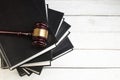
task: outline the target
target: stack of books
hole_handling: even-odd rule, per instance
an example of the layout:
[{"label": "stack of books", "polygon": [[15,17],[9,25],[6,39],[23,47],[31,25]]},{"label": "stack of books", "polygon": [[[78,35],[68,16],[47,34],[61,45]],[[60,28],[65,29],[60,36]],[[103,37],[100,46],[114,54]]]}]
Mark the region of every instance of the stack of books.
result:
[{"label": "stack of books", "polygon": [[1,34],[0,32],[0,48],[1,64],[1,68],[4,69],[10,69],[10,71],[16,69],[18,72],[20,76],[29,75],[29,76],[33,73],[40,75],[41,72],[44,66],[48,66],[52,65],[51,62],[57,59],[67,53],[73,50],[73,46],[71,42],[68,37],[69,33],[70,35],[69,29],[71,26],[65,21],[64,17],[64,13],[62,12],[57,11],[53,9],[50,9],[46,3],[45,4],[45,0],[3,0],[1,1],[0,2],[0,31],[6,31],[29,32],[33,32],[35,22],[36,23],[37,23],[41,22],[46,24],[48,28],[48,33],[47,44],[45,47],[41,47],[32,45],[32,38],[27,36],[23,36],[7,34]]}]

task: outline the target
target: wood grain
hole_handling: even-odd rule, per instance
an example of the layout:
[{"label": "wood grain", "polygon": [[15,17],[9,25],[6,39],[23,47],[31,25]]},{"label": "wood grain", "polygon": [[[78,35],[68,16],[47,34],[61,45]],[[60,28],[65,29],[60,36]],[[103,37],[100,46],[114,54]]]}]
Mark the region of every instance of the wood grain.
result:
[{"label": "wood grain", "polygon": [[84,33],[88,32],[91,33],[89,32],[93,33],[97,33],[95,32],[100,33],[120,33],[120,17],[113,16],[115,17],[111,16],[101,16],[103,17],[99,16],[65,16],[65,21],[69,23],[71,26],[70,31],[73,32],[81,32],[79,33],[83,32]]},{"label": "wood grain", "polygon": [[52,8],[60,11],[65,12],[65,15],[81,15],[85,16],[86,14],[87,16],[90,15],[96,16],[94,15],[102,16],[100,15],[109,16],[107,15],[112,16],[116,16],[120,15],[120,1],[118,0],[47,0],[46,3],[48,3],[50,8]]},{"label": "wood grain", "polygon": [[96,68],[94,69],[100,69],[104,68],[102,69],[111,68],[119,68],[120,70],[120,62],[119,64],[120,58],[120,50],[116,51],[118,50],[112,51],[114,50],[75,50],[71,52],[67,54],[66,54],[63,56],[53,61],[52,60],[52,64],[51,67],[56,68],[63,68],[68,69],[66,68],[70,69],[68,68],[72,69],[76,68],[81,69],[88,69],[86,68],[90,69],[92,68],[92,69]]}]

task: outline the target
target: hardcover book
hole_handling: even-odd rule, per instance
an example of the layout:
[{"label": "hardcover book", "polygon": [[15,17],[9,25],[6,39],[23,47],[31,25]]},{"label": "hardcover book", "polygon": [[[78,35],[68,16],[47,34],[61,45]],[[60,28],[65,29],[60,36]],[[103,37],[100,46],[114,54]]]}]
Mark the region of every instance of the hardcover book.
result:
[{"label": "hardcover book", "polygon": [[[50,18],[49,16],[49,25],[52,26],[56,27],[57,28],[60,26],[58,25],[62,25],[59,23],[63,21],[62,20],[64,14],[61,12],[56,11],[51,9],[48,9],[48,13],[50,17],[51,16]],[[31,64],[26,64],[31,66],[35,66],[38,65],[36,66],[41,65],[41,61],[45,60],[51,60],[51,54],[49,53],[50,54],[45,54],[38,57],[40,58],[36,58],[28,62],[28,63],[36,61],[36,62],[39,61],[38,63],[34,64],[35,63]],[[49,61],[46,61],[47,63],[43,65],[50,65],[50,62],[51,61],[47,62]],[[5,65],[1,67],[3,68],[7,67],[8,69],[7,65]],[[55,17],[55,19],[54,19],[51,17]],[[54,30],[52,30],[54,33],[55,28]],[[3,60],[2,62],[4,63]],[[57,30],[58,29],[56,29],[56,30]],[[40,64],[39,65],[39,63],[40,63]],[[22,68],[21,67],[21,69],[22,69]],[[33,69],[33,68],[32,67],[32,69]],[[35,67],[35,69],[36,69],[36,68]]]},{"label": "hardcover book", "polygon": [[[72,43],[70,41],[68,38],[65,37],[65,38],[57,45],[57,47],[54,48],[51,53],[52,53],[52,60],[56,59],[57,58],[65,54],[68,52],[72,51],[73,47]],[[64,21],[63,22],[58,32],[57,36],[56,37],[57,37],[57,39],[60,39],[60,37],[62,37],[62,35],[64,35],[66,33],[66,31],[68,31],[69,28],[70,28],[70,25]],[[31,71],[37,74],[40,74],[41,72],[40,72],[42,68],[38,66],[36,68],[34,65],[33,67],[22,67],[25,68],[26,70]],[[60,34],[62,34],[60,35]],[[58,36],[60,36],[58,37]],[[40,58],[40,57],[39,57]],[[38,60],[39,61],[39,60]],[[34,67],[35,67],[35,68]]]},{"label": "hardcover book", "polygon": [[[4,1],[1,1],[0,4],[3,7],[0,7],[0,9],[2,9],[3,11],[0,14],[1,15],[0,18],[0,30],[14,31],[27,32],[32,32],[34,28],[34,24],[37,22],[40,22],[47,23],[46,13],[45,2],[44,0],[28,0],[30,1],[24,0],[15,0],[9,1],[9,0],[5,0],[5,3]],[[43,53],[47,52],[55,47],[56,39],[55,37],[49,29],[48,41],[48,45],[44,48],[41,48],[32,46],[32,39],[30,37],[22,36],[19,37],[15,35],[0,35],[0,40],[2,47],[2,52],[1,54],[7,64],[11,70],[33,59],[39,56],[40,55],[45,54]],[[5,5],[9,5],[10,6],[5,6]],[[5,10],[4,11],[3,9],[7,9]],[[8,2],[7,4],[6,1]],[[20,52],[23,51],[25,52]]]},{"label": "hardcover book", "polygon": [[[52,52],[53,58],[52,60],[54,60],[64,55],[73,50],[73,46],[68,37],[65,38],[65,39],[60,42],[60,44],[57,44],[59,45],[55,48],[54,48]],[[40,74],[43,67],[37,66],[35,67],[25,67],[25,69],[26,69],[33,72],[34,73],[38,74],[39,75]]]},{"label": "hardcover book", "polygon": [[[72,50],[73,47],[71,42],[70,42],[68,38],[66,38],[62,40],[57,46],[58,47],[55,47],[52,51],[52,57],[53,55],[52,60],[53,60],[59,57],[68,52]],[[59,38],[62,37],[64,35],[67,30],[68,32],[68,30],[70,27],[70,25],[64,21],[63,22],[59,30],[57,36],[56,34],[57,39],[61,39]],[[40,74],[40,72],[42,68],[38,66],[38,67],[33,68],[35,67],[25,67],[25,69],[28,69],[26,70],[32,71],[37,74]],[[41,58],[42,58],[42,57],[41,56]],[[39,61],[39,60],[38,59],[38,61]],[[5,63],[4,62],[4,64],[5,64]],[[24,68],[24,67],[23,66],[23,68]]]},{"label": "hardcover book", "polygon": [[21,77],[25,75],[31,76],[30,75],[34,72],[30,71],[27,71],[27,70],[23,68],[17,67],[17,71],[18,73]]},{"label": "hardcover book", "polygon": [[[69,35],[67,35],[64,37],[63,37],[65,33],[66,35],[66,31],[67,33],[70,27],[71,27],[67,22],[63,21],[60,27],[56,36],[57,40],[61,39],[62,36],[63,38],[57,46],[57,47],[54,48],[51,52],[52,56],[52,60],[56,59],[61,56],[73,50],[73,46],[69,39],[66,37]],[[30,70],[37,74],[40,74],[42,72],[39,72],[41,68],[38,67],[40,66],[36,66],[36,68],[30,67],[24,67],[28,70]]]},{"label": "hardcover book", "polygon": [[[48,11],[48,24],[53,34],[53,32],[56,32],[57,28],[62,25],[59,23],[62,21],[64,13],[56,11],[57,10],[49,9],[49,7],[47,13]],[[50,51],[46,53],[48,54],[46,54],[40,55],[40,56],[22,65],[21,66],[21,67],[25,67],[36,66],[51,65],[51,52]],[[54,18],[53,19],[53,17],[54,17]],[[58,40],[57,39],[57,41],[58,41]]]}]

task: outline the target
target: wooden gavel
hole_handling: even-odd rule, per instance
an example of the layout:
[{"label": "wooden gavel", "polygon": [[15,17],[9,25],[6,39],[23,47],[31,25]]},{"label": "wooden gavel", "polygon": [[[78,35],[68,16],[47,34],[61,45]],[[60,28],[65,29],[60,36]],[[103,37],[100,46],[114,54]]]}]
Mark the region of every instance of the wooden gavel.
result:
[{"label": "wooden gavel", "polygon": [[33,39],[32,45],[39,46],[43,47],[47,45],[48,32],[48,28],[46,24],[42,23],[37,23],[36,22],[35,27],[32,33],[16,32],[6,31],[0,31],[0,34],[7,34],[18,35],[31,36],[32,36],[32,41]]}]

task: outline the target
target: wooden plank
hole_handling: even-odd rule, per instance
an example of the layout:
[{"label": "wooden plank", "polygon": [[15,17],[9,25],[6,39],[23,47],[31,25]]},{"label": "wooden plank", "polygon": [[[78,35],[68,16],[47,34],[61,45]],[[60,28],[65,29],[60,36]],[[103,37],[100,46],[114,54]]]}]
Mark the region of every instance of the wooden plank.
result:
[{"label": "wooden plank", "polygon": [[120,17],[106,16],[101,17],[99,16],[65,16],[65,21],[69,23],[71,26],[71,27],[70,31],[75,32],[81,32],[85,33],[86,32],[90,32],[94,33],[96,32],[103,33],[107,33],[105,32],[110,33],[115,33],[113,32],[117,33],[120,32]]},{"label": "wooden plank", "polygon": [[120,15],[120,1],[118,0],[47,0],[46,3],[49,4],[49,7],[60,11],[65,12],[65,15],[111,15],[113,16]]},{"label": "wooden plank", "polygon": [[[68,70],[64,69],[50,69],[52,70],[47,69],[43,71],[41,77],[41,79],[50,80],[55,80],[53,79],[58,80],[67,80],[65,79],[70,80],[114,80],[112,79],[119,80],[120,79],[120,75],[119,77],[120,73],[120,70],[85,70],[73,69],[75,70],[71,69],[66,69]],[[38,79],[36,77],[33,78]],[[47,74],[47,78],[46,76]]]},{"label": "wooden plank", "polygon": [[71,32],[71,34],[69,36],[70,39],[73,44],[75,49],[95,49],[93,50],[100,49],[104,49],[102,50],[107,49],[105,50],[109,49],[107,50],[111,49],[114,49],[119,50],[120,48],[120,33],[85,33],[73,32],[75,33]]},{"label": "wooden plank", "polygon": [[63,68],[74,68],[72,67],[76,68],[85,69],[89,68],[87,69],[93,68],[97,69],[101,68],[99,69],[104,68],[102,69],[106,68],[104,69],[109,68],[120,68],[120,62],[119,64],[120,60],[120,50],[73,50],[72,52],[68,53],[61,57],[53,61],[52,60],[52,64],[51,67],[55,67],[56,69],[56,67],[60,68],[58,67]]},{"label": "wooden plank", "polygon": [[57,80],[55,79],[60,80],[65,80],[67,79],[72,80],[76,79],[75,80],[79,79],[86,80],[90,80],[88,79],[93,80],[115,80],[113,79],[118,80],[120,79],[120,69],[104,69],[106,70],[102,69],[43,69],[42,74],[40,75],[32,74],[32,75],[28,77],[29,76],[20,77],[17,73],[16,71],[11,71],[11,72],[6,70],[2,70],[0,69],[1,74],[0,77],[1,80],[13,80],[13,78],[16,80],[34,80],[32,79],[39,80],[37,79],[46,80]]}]

